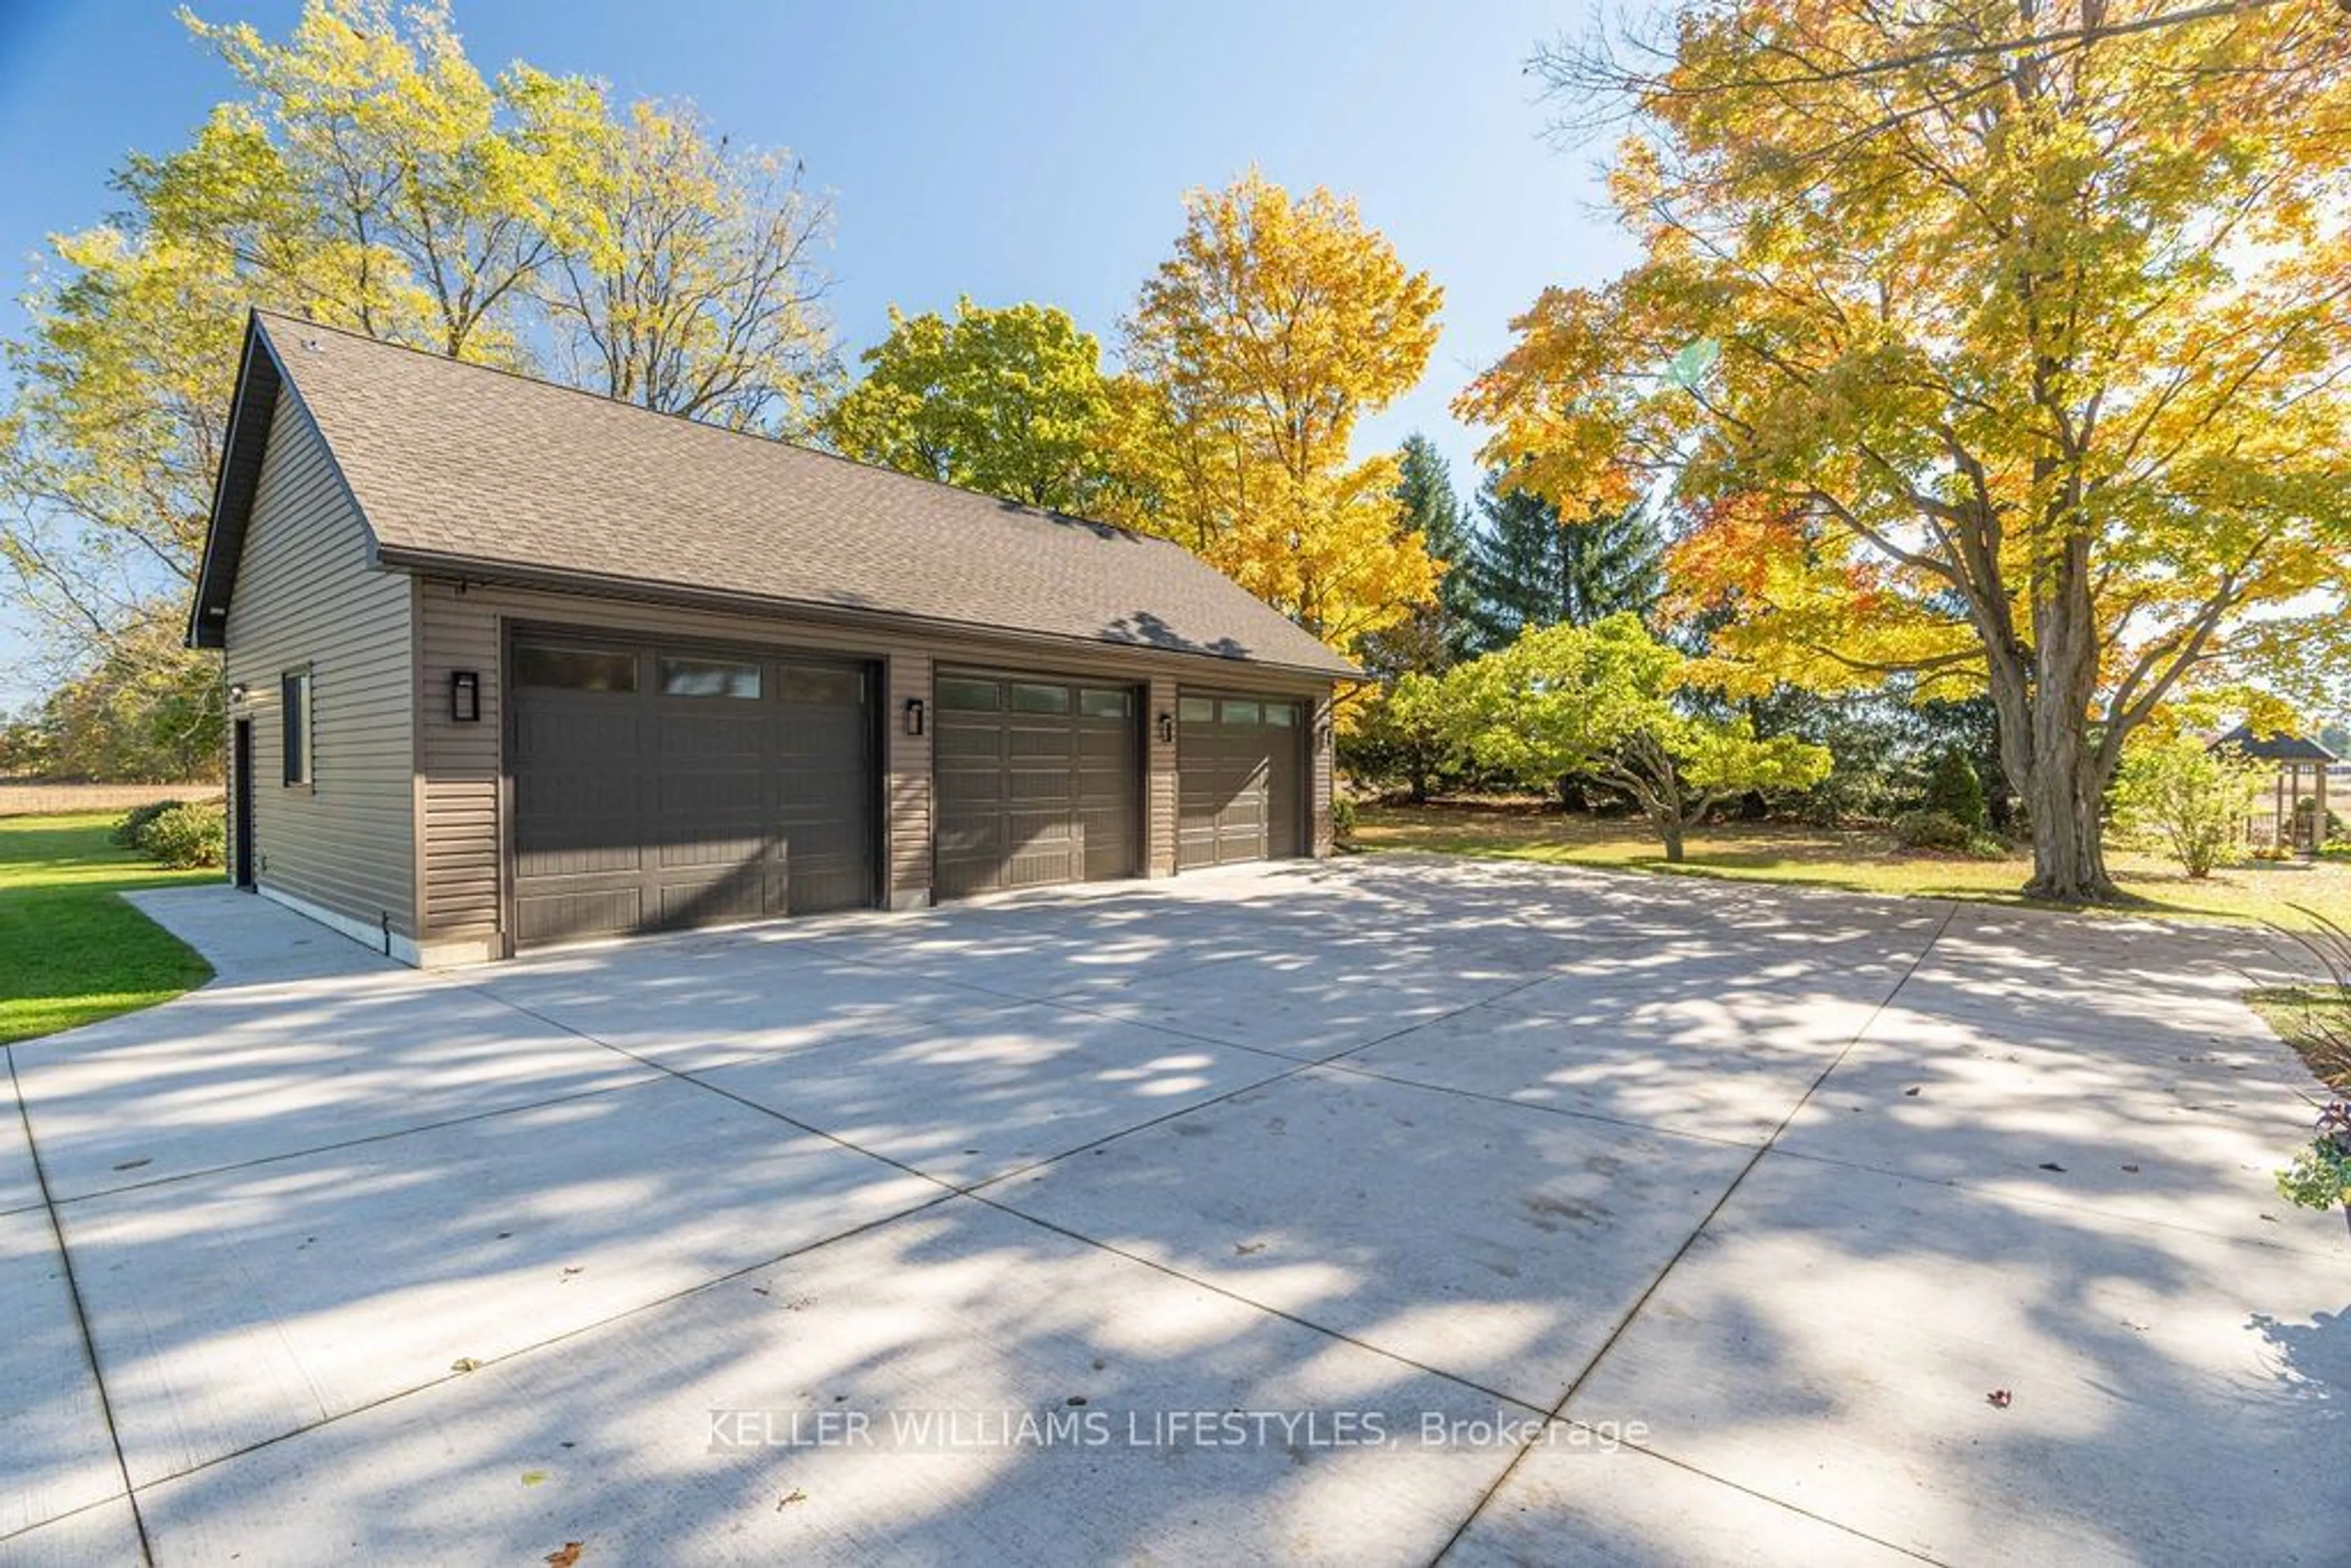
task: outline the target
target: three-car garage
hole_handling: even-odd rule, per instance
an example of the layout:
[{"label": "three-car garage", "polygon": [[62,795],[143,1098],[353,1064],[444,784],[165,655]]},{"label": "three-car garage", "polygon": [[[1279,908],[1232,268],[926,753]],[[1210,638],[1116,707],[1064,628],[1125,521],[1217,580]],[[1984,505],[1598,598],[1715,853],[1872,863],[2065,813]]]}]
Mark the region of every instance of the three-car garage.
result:
[{"label": "three-car garage", "polygon": [[1187,874],[1236,862],[1329,852],[1334,691],[1363,674],[1338,649],[1172,538],[975,492],[750,433],[722,430],[279,315],[249,319],[189,630],[193,645],[222,650],[230,726],[231,864],[240,884],[417,965],[467,964],[580,939],[849,909],[910,910],[947,899],[1083,882]]},{"label": "three-car garage", "polygon": [[[937,898],[1144,875],[1147,683],[941,664],[924,693],[886,692],[887,664],[850,655],[534,627],[509,638],[507,767],[512,795],[512,929],[520,946],[874,904],[883,895],[883,715],[915,701],[932,737],[932,886]],[[1183,689],[1174,698],[1177,871],[1308,852],[1304,710],[1295,699]]]}]

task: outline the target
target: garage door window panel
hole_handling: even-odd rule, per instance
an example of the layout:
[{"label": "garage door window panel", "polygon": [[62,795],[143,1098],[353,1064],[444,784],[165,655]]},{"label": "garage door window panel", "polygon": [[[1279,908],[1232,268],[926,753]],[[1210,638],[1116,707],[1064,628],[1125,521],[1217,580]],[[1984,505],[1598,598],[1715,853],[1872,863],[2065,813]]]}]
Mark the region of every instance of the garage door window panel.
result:
[{"label": "garage door window panel", "polygon": [[718,697],[757,701],[762,695],[762,671],[758,662],[666,656],[659,660],[659,685],[663,695],[684,697]]}]

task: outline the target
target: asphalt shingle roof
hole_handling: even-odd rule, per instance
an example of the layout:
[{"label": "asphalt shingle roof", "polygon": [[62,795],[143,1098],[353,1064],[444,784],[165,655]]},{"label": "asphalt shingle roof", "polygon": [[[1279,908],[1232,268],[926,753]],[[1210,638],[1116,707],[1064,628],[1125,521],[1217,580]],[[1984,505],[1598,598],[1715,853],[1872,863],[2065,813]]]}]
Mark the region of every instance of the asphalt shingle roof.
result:
[{"label": "asphalt shingle roof", "polygon": [[1353,669],[1325,645],[1178,545],[789,445],[664,415],[593,394],[391,345],[277,314],[256,317],[296,394],[318,424],[390,565],[516,567],[655,591],[664,589],[1202,654],[1346,677]]},{"label": "asphalt shingle roof", "polygon": [[2330,763],[2337,759],[2333,752],[2322,745],[2306,737],[2284,733],[2256,734],[2248,725],[2241,724],[2211,743],[2211,749],[2228,746],[2238,749],[2250,758],[2263,760]]}]

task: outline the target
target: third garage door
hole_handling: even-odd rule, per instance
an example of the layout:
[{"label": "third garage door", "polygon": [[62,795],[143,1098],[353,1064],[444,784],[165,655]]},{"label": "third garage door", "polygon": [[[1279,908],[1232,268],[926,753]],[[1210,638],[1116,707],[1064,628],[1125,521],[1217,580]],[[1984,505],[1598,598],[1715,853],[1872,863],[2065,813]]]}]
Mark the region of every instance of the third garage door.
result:
[{"label": "third garage door", "polygon": [[935,883],[939,896],[1134,875],[1140,870],[1140,749],[1137,694],[1128,686],[980,672],[943,672],[937,676],[935,772],[937,793]]},{"label": "third garage door", "polygon": [[1287,700],[1186,694],[1178,700],[1179,816],[1178,866],[1183,869],[1297,855],[1304,852],[1301,727],[1300,705]]}]

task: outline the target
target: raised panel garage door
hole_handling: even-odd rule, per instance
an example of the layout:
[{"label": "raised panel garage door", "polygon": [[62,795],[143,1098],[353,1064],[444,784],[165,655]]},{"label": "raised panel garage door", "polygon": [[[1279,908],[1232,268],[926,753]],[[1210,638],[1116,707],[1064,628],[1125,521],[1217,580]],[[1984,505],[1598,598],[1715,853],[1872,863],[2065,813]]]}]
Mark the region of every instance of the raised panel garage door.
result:
[{"label": "raised panel garage door", "polygon": [[1251,697],[1186,694],[1178,701],[1178,868],[1186,869],[1297,855],[1304,852],[1301,709],[1295,702]]},{"label": "raised panel garage door", "polygon": [[863,664],[773,653],[536,634],[516,640],[510,657],[508,761],[514,791],[515,940],[524,946],[871,904],[875,865],[872,673]]},{"label": "raised panel garage door", "polygon": [[1127,686],[979,672],[943,672],[936,677],[934,767],[937,805],[935,884],[939,896],[1130,876],[1139,872],[1141,776],[1137,694]]}]

